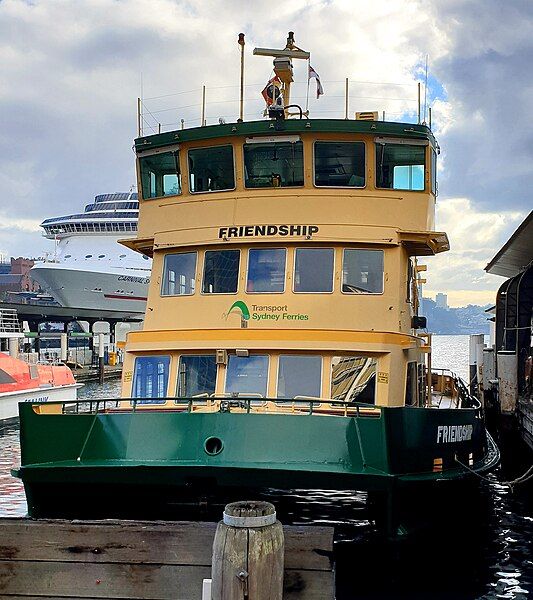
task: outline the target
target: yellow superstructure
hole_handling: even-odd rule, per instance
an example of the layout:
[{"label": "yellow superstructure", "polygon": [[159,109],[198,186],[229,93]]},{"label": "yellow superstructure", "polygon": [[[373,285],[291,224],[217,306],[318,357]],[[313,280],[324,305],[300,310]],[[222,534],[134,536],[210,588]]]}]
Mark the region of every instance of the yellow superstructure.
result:
[{"label": "yellow superstructure", "polygon": [[[208,396],[239,395],[227,389],[228,356],[267,356],[266,384],[259,395],[271,398],[280,397],[280,356],[318,356],[321,360],[320,385],[316,384],[314,396],[326,399],[335,397],[336,362],[350,361],[349,357],[372,358],[376,405],[399,406],[405,403],[409,363],[423,363],[422,340],[412,326],[416,309],[416,271],[412,259],[417,255],[429,255],[448,249],[447,235],[434,231],[436,143],[426,126],[356,121],[320,121],[303,119],[283,122],[279,131],[268,121],[206,127],[137,139],[140,212],[138,237],[123,244],[154,257],[144,329],[129,334],[124,368],[123,397],[135,396],[135,359],[142,356],[163,355],[169,357],[164,396],[179,396],[180,355],[213,355],[216,365],[216,381]],[[279,173],[262,174],[251,182],[245,151],[251,153],[259,146],[269,166],[276,165],[276,147],[283,156],[297,148],[300,159],[282,159],[283,165],[297,165],[302,179],[285,186]],[[275,290],[256,291],[250,283],[250,270],[257,267],[255,251],[270,249],[284,264],[283,272],[276,274]],[[395,165],[404,186],[423,189],[396,189],[391,175],[386,189],[381,182],[384,154],[392,147],[398,156],[411,147],[423,158],[423,165]],[[206,286],[206,270],[220,251],[229,251],[235,285],[221,294]],[[200,180],[194,166],[203,155],[199,149],[218,157],[223,153],[234,172],[209,174],[211,189],[194,190]],[[306,291],[299,269],[312,270],[315,255],[319,271],[325,261],[331,264],[331,283],[316,291]],[[173,280],[169,289],[165,264],[175,255],[186,255],[195,271],[181,276],[182,284]],[[371,291],[350,284],[346,263],[360,264],[367,256],[382,266],[371,274],[366,266],[357,266],[357,281],[372,281]],[[344,154],[335,162],[335,152],[349,155],[352,150],[364,161],[364,172],[348,180]],[[420,374],[417,366],[409,384],[414,388],[408,402],[418,404]],[[164,188],[164,176],[177,182],[169,194]],[[156,170],[159,163],[167,165],[163,175]],[[173,157],[175,164],[169,169],[167,157]],[[418,177],[416,186],[404,182]],[[291,360],[282,359],[285,370]]]}]

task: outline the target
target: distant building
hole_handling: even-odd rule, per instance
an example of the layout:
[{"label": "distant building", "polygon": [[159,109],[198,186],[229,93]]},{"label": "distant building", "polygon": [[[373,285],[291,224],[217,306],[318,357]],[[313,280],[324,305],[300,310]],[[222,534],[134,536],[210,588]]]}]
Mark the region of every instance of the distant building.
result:
[{"label": "distant building", "polygon": [[437,293],[436,296],[435,300],[436,302],[436,306],[439,308],[448,309],[447,296],[447,294],[439,293]]},{"label": "distant building", "polygon": [[0,264],[0,295],[9,292],[36,292],[40,290],[39,285],[29,278],[29,271],[34,264],[34,260],[20,257],[18,258],[11,258],[10,261],[2,261]]}]

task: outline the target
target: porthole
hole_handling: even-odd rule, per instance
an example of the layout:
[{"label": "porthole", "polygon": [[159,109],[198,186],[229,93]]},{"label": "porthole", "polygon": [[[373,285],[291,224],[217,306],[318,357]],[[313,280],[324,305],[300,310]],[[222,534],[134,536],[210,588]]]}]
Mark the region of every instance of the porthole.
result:
[{"label": "porthole", "polygon": [[92,258],[93,255],[91,254],[89,254],[84,257],[87,259]]},{"label": "porthole", "polygon": [[100,259],[105,258],[105,254],[102,254],[97,257]]},{"label": "porthole", "polygon": [[126,254],[122,254],[118,257],[122,259],[125,258],[126,258],[127,255]]},{"label": "porthole", "polygon": [[223,443],[221,439],[217,437],[210,437],[205,440],[204,445],[204,449],[206,453],[212,456],[218,455],[222,452],[223,448]]}]

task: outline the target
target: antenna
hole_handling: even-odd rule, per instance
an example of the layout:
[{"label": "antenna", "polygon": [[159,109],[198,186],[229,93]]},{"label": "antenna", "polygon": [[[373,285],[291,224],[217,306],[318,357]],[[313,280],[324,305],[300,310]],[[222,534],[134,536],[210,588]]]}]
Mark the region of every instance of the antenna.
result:
[{"label": "antenna", "polygon": [[426,54],[425,70],[425,74],[424,95],[424,103],[423,124],[426,124],[426,120],[427,98],[427,93],[428,71],[428,54]]}]

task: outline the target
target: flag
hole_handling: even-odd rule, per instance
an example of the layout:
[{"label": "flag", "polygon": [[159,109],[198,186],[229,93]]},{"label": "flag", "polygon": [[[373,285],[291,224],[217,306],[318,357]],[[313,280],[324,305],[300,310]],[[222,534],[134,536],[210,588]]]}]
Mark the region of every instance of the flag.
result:
[{"label": "flag", "polygon": [[316,79],[317,87],[317,99],[322,95],[324,94],[324,90],[322,85],[320,81],[319,75],[317,73],[312,67],[309,63],[308,75],[308,79],[309,81],[312,77]]},{"label": "flag", "polygon": [[281,81],[277,75],[270,79],[261,93],[268,107],[272,105],[276,103],[281,94],[280,88],[281,84]]}]

